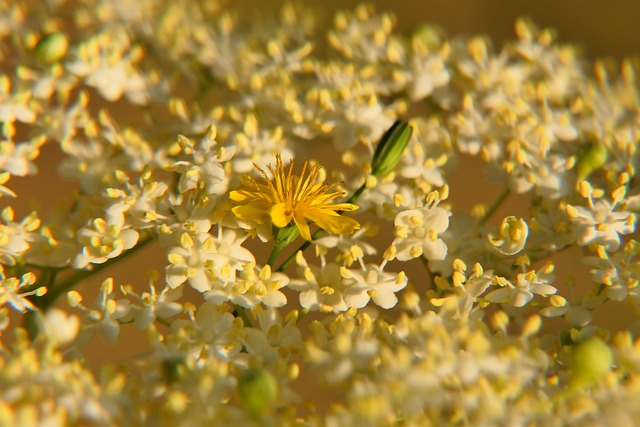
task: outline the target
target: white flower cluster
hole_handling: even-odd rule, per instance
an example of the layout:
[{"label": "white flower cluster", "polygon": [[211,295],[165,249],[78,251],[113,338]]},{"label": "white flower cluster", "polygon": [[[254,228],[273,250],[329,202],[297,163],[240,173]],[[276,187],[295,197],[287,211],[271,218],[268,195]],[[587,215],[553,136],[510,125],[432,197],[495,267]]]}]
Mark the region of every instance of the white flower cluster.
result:
[{"label": "white flower cluster", "polygon": [[[290,4],[269,20],[249,23],[214,1],[110,0],[56,1],[0,0],[0,196],[7,205],[0,213],[0,425],[337,426],[510,425],[640,425],[640,344],[629,321],[611,328],[606,310],[640,311],[640,243],[636,240],[640,187],[638,63],[634,61],[588,63],[573,46],[557,43],[552,32],[523,19],[516,21],[516,40],[496,49],[484,37],[450,38],[435,27],[425,26],[409,36],[396,31],[394,16],[365,5],[337,13],[331,24],[317,19],[313,10]],[[46,164],[42,149],[62,157],[56,171],[77,185],[55,209],[38,209],[20,219],[15,201],[30,198],[28,191],[15,191],[11,178],[36,179]],[[496,200],[486,200],[467,212],[454,202],[463,190],[452,183],[462,156],[476,156],[489,176],[504,187]],[[149,277],[144,283],[117,275],[97,277],[127,259]],[[146,346],[146,351],[125,360],[117,356],[131,334]],[[150,245],[164,255],[154,264],[136,256]],[[115,350],[95,358],[98,334]],[[554,265],[566,253],[582,263],[580,268]],[[314,154],[332,160],[319,169]]]}]

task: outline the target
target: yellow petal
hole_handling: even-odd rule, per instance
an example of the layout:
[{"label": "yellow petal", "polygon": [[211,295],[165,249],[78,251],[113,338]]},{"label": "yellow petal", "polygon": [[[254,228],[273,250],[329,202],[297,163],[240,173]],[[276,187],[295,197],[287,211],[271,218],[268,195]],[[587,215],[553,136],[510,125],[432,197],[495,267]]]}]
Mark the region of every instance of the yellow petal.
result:
[{"label": "yellow petal", "polygon": [[293,216],[291,210],[287,211],[285,203],[278,203],[271,207],[269,212],[272,222],[276,227],[283,228],[287,226],[290,222]]},{"label": "yellow petal", "polygon": [[265,214],[267,210],[262,206],[255,204],[247,204],[233,207],[232,210],[235,216],[243,220],[249,221],[260,220]]},{"label": "yellow petal", "polygon": [[246,192],[242,191],[231,191],[229,194],[229,198],[234,201],[243,201],[249,198],[249,197]]},{"label": "yellow petal", "polygon": [[312,241],[309,227],[304,215],[300,214],[298,214],[294,216],[294,221],[300,232],[300,234],[305,240],[310,241]]},{"label": "yellow petal", "polygon": [[319,211],[315,212],[307,212],[307,218],[323,229],[334,234],[350,234],[359,229],[360,225],[358,221],[352,218],[342,216],[333,211]]},{"label": "yellow petal", "polygon": [[354,204],[348,203],[342,203],[338,204],[334,204],[330,206],[332,210],[341,211],[345,211],[349,212],[351,211],[355,211],[359,209],[359,206]]}]

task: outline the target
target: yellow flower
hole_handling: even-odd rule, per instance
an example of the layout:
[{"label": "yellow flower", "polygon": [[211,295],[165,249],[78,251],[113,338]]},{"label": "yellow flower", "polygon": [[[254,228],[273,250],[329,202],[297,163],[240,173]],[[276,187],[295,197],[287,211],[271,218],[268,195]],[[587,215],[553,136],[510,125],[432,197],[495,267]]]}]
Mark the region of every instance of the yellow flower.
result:
[{"label": "yellow flower", "polygon": [[310,241],[311,237],[309,226],[309,222],[313,222],[321,228],[335,234],[349,234],[360,228],[360,224],[354,219],[339,215],[341,211],[356,211],[359,206],[349,203],[332,203],[333,199],[345,194],[340,192],[326,193],[340,182],[328,184],[322,182],[316,183],[319,177],[320,165],[309,166],[305,160],[300,177],[293,174],[293,160],[286,171],[280,156],[277,153],[275,169],[270,164],[268,168],[271,173],[272,179],[268,177],[266,172],[254,164],[256,168],[264,176],[264,183],[259,182],[248,176],[243,177],[240,188],[230,192],[230,199],[237,203],[231,210],[239,219],[264,223],[265,218],[269,218],[272,224],[279,228],[284,228],[293,221],[304,239]]}]

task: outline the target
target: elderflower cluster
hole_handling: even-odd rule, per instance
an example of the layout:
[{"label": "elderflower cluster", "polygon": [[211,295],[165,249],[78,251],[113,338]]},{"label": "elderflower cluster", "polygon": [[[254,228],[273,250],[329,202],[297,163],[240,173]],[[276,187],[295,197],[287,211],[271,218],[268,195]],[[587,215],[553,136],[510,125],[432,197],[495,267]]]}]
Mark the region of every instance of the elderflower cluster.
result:
[{"label": "elderflower cluster", "polygon": [[[312,7],[291,3],[257,23],[217,1],[108,0],[0,1],[0,314],[0,425],[185,426],[527,426],[640,425],[640,343],[636,318],[640,313],[640,242],[636,240],[640,206],[639,93],[637,61],[591,61],[526,19],[517,20],[513,40],[496,47],[482,36],[452,38],[429,24],[410,34],[398,31],[394,15],[365,4],[323,20]],[[501,193],[472,194],[477,206],[461,204],[468,196],[458,176],[473,161],[475,178],[501,184]],[[41,206],[30,201],[43,188],[56,188],[56,206]],[[51,183],[54,169],[63,180]]]}]

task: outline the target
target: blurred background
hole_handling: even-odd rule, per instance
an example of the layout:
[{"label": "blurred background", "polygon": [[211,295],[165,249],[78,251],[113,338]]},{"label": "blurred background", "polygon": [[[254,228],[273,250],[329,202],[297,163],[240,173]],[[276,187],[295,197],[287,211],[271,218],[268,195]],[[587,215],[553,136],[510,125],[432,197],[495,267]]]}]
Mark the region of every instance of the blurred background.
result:
[{"label": "blurred background", "polygon": [[[552,27],[558,30],[560,42],[575,43],[585,48],[586,55],[590,57],[608,56],[617,58],[636,54],[640,45],[640,2],[623,0],[598,1],[594,0],[456,0],[445,1],[423,0],[379,0],[367,2],[376,6],[378,11],[390,11],[396,14],[399,32],[408,32],[425,23],[439,24],[450,36],[487,34],[498,47],[505,41],[514,38],[513,24],[518,16],[529,16],[541,27]],[[258,17],[266,12],[279,8],[286,1],[280,0],[225,0],[226,4],[235,9],[244,10]],[[354,0],[332,0],[312,1],[300,1],[318,10],[318,14],[330,18],[338,9],[351,9],[362,2]]]},{"label": "blurred background", "polygon": [[[587,58],[609,57],[616,59],[636,55],[640,46],[640,2],[620,0],[599,1],[571,0],[558,1],[548,0],[469,0],[429,1],[402,0],[386,1],[371,1],[379,11],[390,11],[396,15],[398,32],[408,33],[425,23],[438,24],[450,36],[487,35],[498,49],[504,42],[514,38],[514,22],[518,16],[529,16],[538,26],[557,28],[559,42],[577,44]],[[13,178],[8,186],[21,196],[17,199],[0,198],[0,208],[10,205],[14,207],[18,221],[35,208],[44,210],[61,202],[68,203],[75,185],[58,177],[56,170],[61,157],[56,147],[46,145],[37,163],[41,173],[31,178]],[[95,293],[87,290],[96,289],[107,276],[116,276],[116,286],[126,283],[136,284],[139,289],[147,283],[146,272],[153,267],[161,271],[166,263],[166,251],[158,245],[152,245],[116,267],[102,272],[83,285],[80,291],[88,296]],[[477,179],[477,167],[463,167],[457,175],[451,178],[452,200],[455,205],[467,208],[478,202],[490,203],[502,188]],[[121,332],[125,340],[116,348],[102,343],[100,339],[94,340],[90,354],[93,363],[99,364],[103,360],[117,360],[128,359],[144,351],[144,337],[132,327],[124,327]],[[247,23],[279,10],[284,0],[222,0],[223,5],[249,18]],[[300,2],[318,11],[317,15],[329,25],[336,10],[353,8],[361,2],[352,0],[307,1]],[[567,251],[557,260],[570,272],[582,268],[574,261],[581,252]],[[605,326],[626,325],[631,320],[630,313],[618,312],[614,318],[609,316],[599,323]],[[526,215],[517,205],[517,200],[496,213],[498,220],[508,214]]]}]

